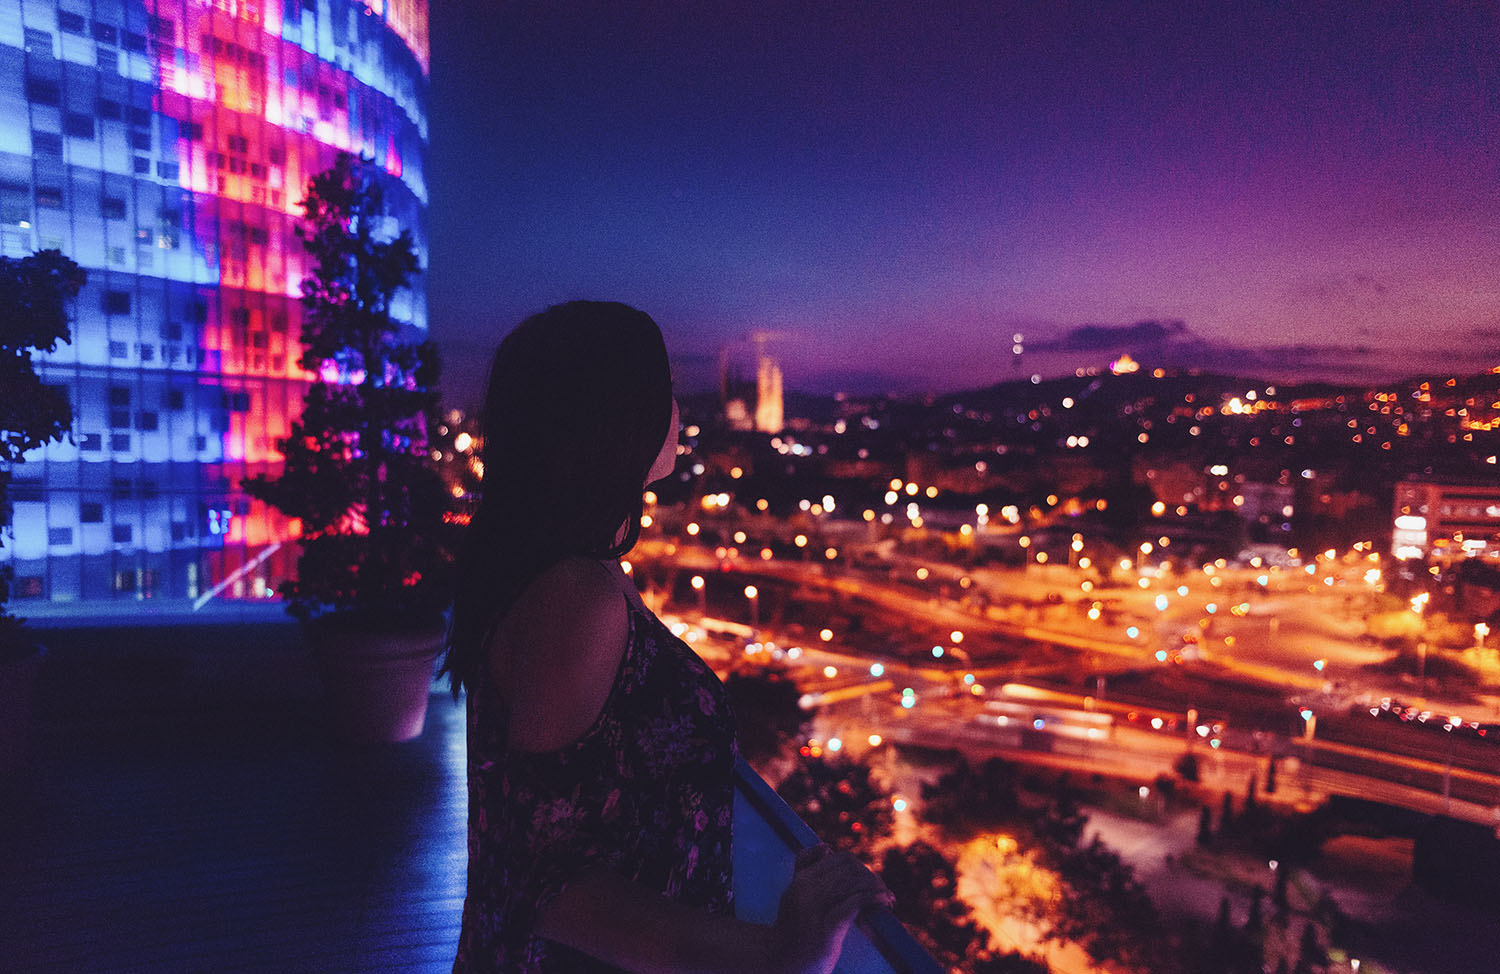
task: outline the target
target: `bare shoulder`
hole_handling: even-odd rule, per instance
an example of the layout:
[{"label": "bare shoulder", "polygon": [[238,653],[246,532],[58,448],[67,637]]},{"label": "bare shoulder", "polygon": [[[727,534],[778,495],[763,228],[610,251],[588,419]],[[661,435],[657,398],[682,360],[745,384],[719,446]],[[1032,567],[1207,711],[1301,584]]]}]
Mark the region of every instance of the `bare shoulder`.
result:
[{"label": "bare shoulder", "polygon": [[497,686],[510,711],[511,745],[524,750],[554,750],[581,736],[593,723],[605,704],[628,638],[628,614],[621,590],[602,563],[583,558],[568,558],[549,568],[529,585],[506,615],[489,649],[489,663]]}]

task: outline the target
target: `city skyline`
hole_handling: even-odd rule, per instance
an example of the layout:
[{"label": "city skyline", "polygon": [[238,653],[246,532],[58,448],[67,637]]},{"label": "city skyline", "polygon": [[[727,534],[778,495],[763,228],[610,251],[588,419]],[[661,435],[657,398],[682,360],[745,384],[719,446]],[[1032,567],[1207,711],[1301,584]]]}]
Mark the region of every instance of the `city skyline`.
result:
[{"label": "city skyline", "polygon": [[1378,377],[1421,367],[1478,370],[1500,354],[1500,294],[1483,275],[1500,248],[1483,216],[1500,196],[1493,135],[1500,81],[1493,66],[1494,13],[1480,9],[1375,13],[1351,5],[1308,12],[1261,5],[1174,15],[965,8],[948,14],[902,7],[872,19],[839,8],[719,9],[706,16],[588,4],[483,13],[452,6],[433,11],[438,80],[434,102],[432,315],[434,334],[448,351],[450,400],[476,398],[493,341],[524,315],[571,296],[612,297],[638,304],[662,323],[685,386],[710,388],[719,348],[774,329],[789,390],[942,391],[989,384],[1013,376],[1012,334],[1025,335],[1025,369],[1053,375],[1127,350],[1156,364],[1236,369],[1283,381],[1301,376]]}]

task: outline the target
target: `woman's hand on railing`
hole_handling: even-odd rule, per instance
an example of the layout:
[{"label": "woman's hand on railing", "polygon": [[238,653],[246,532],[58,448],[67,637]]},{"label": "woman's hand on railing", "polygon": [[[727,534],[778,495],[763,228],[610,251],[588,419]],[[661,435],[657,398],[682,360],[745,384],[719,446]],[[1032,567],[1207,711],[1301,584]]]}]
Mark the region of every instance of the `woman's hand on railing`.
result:
[{"label": "woman's hand on railing", "polygon": [[821,844],[797,852],[793,879],[781,898],[777,918],[771,933],[771,970],[776,974],[830,974],[834,969],[847,932],[861,910],[876,906],[890,907],[893,896],[880,880],[849,852],[833,852],[827,845]]}]

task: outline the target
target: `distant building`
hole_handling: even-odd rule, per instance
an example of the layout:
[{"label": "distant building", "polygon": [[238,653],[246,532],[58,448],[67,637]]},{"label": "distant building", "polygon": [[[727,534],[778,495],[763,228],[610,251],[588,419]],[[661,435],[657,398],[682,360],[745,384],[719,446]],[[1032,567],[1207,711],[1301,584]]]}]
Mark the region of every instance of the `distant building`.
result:
[{"label": "distant building", "polygon": [[761,353],[758,360],[755,429],[760,432],[776,434],[784,429],[784,410],[782,374],[778,363],[768,355]]},{"label": "distant building", "polygon": [[1399,559],[1434,557],[1447,560],[1476,557],[1492,560],[1500,559],[1500,485],[1450,484],[1408,479],[1396,485],[1394,499],[1392,552]]},{"label": "distant building", "polygon": [[757,361],[756,379],[753,385],[742,379],[737,369],[732,368],[727,348],[720,352],[720,402],[727,425],[732,429],[740,431],[754,431],[774,434],[782,432],[786,427],[784,411],[783,378],[779,363],[764,351],[764,343],[770,336],[766,333],[756,333],[752,338],[756,345]]},{"label": "distant building", "polygon": [[[428,37],[427,0],[240,2],[233,0],[26,0],[0,3],[0,247],[8,258],[55,247],[87,269],[89,282],[77,300],[72,342],[38,357],[44,382],[66,389],[75,414],[71,437],[38,450],[13,470],[14,534],[0,556],[15,572],[15,598],[58,601],[161,598],[264,597],[292,571],[296,526],[240,490],[243,478],[280,469],[276,440],[288,434],[311,376],[300,367],[300,283],[311,267],[296,232],[306,183],[342,150],[363,154],[383,170],[388,225],[410,229],[425,264]],[[392,311],[417,330],[427,327],[425,294],[419,278]]]}]

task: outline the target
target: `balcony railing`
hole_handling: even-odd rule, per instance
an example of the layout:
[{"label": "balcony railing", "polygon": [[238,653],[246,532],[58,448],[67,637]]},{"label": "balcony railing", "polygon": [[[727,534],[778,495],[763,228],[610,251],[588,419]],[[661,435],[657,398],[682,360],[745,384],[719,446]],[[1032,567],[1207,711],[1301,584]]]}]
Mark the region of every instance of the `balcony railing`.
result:
[{"label": "balcony railing", "polygon": [[[775,920],[781,894],[791,880],[797,850],[819,843],[819,838],[742,758],[737,765],[734,817],[734,893],[737,915],[742,919],[769,924]],[[847,936],[835,974],[876,974],[883,971],[898,974],[940,974],[941,968],[889,911],[881,908],[865,911]]]}]

